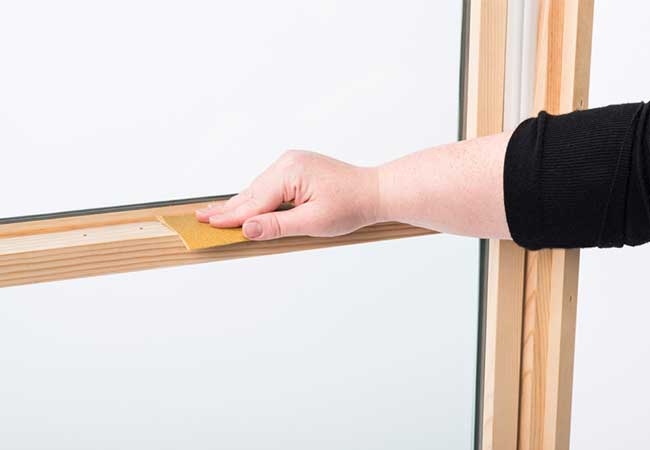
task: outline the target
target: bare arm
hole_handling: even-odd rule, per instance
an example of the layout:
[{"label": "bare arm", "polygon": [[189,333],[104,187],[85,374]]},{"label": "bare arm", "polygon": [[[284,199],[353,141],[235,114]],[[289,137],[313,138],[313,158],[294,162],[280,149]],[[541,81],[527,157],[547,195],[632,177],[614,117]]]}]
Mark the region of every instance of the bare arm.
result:
[{"label": "bare arm", "polygon": [[[525,120],[514,131],[440,146],[414,153],[375,168],[360,168],[312,152],[288,152],[254,181],[251,186],[222,206],[217,205],[197,213],[198,219],[220,227],[244,226],[244,232],[250,239],[267,239],[295,235],[330,236],[343,234],[376,222],[398,221],[449,233],[488,238],[511,238],[520,246],[531,249],[554,248],[636,246],[650,241],[650,103],[639,102],[609,106],[554,116],[543,111],[536,117]],[[284,201],[293,201],[297,207],[289,211],[273,212]]]},{"label": "bare arm", "polygon": [[[364,168],[350,165],[316,153],[296,151],[287,152],[263,173],[246,189],[222,206],[216,205],[197,212],[197,218],[218,227],[230,227],[243,226],[245,235],[251,239],[263,240],[294,235],[329,236],[344,234],[364,226],[383,221],[398,221],[449,233],[492,238],[509,238],[503,198],[503,163],[510,132],[496,135],[439,146],[411,154],[378,167]],[[281,203],[293,201],[296,207],[289,211],[273,212]]]},{"label": "bare arm", "polygon": [[503,194],[503,166],[505,153],[510,133],[503,133],[495,135],[439,146],[412,154],[379,167],[381,210],[379,218],[383,220],[394,220],[449,233],[488,238],[510,239],[505,212]]}]

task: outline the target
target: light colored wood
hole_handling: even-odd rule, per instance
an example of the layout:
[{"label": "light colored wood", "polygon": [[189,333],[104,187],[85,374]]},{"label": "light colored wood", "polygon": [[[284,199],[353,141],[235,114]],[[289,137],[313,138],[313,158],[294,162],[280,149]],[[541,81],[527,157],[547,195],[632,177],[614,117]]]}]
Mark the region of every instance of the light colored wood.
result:
[{"label": "light colored wood", "polygon": [[[575,330],[579,261],[579,250],[550,249],[526,253],[525,295],[520,404],[519,450],[564,450],[569,448]],[[537,58],[535,89],[535,112],[543,109],[556,114],[587,107],[593,7],[593,0],[541,0],[539,12]]]},{"label": "light colored wood", "polygon": [[483,410],[482,415],[482,450],[516,449],[517,442],[519,403],[519,379],[521,344],[523,275],[525,256],[523,249],[511,241],[492,240],[489,246],[489,257],[486,313]]},{"label": "light colored wood", "polygon": [[543,434],[543,421],[539,412],[543,411],[546,393],[544,387],[546,383],[546,372],[537,370],[547,365],[547,341],[538,337],[548,335],[548,323],[549,317],[548,304],[537,299],[550,297],[550,276],[540,277],[535,275],[550,273],[552,265],[552,251],[542,251],[540,252],[527,252],[526,259],[526,270],[523,337],[522,350],[522,365],[520,395],[519,450],[541,449]]},{"label": "light colored wood", "polygon": [[577,300],[579,265],[579,249],[553,251],[552,256],[551,289],[550,294],[551,301],[549,305],[549,333],[547,347],[548,353],[544,424],[543,448],[568,449],[570,442],[570,432],[576,321],[577,315]]},{"label": "light colored wood", "polygon": [[555,249],[527,253],[526,299],[524,310],[524,339],[522,361],[519,446],[520,450],[555,449],[569,449],[572,384],[579,259],[579,249],[567,250]]},{"label": "light colored wood", "polygon": [[503,130],[503,114],[507,13],[507,0],[475,0],[471,2],[470,15],[470,26],[467,85],[467,106],[466,110],[467,120],[466,138],[478,137],[496,133]]},{"label": "light colored wood", "polygon": [[363,228],[349,235],[331,238],[294,237],[264,242],[247,242],[206,250],[188,251],[176,233],[157,221],[146,221],[84,228],[0,239],[0,287],[148,269],[297,251],[433,234],[428,230],[397,223],[385,223]]},{"label": "light colored wood", "polygon": [[0,224],[0,238],[31,235],[41,233],[48,233],[94,227],[150,221],[156,220],[156,216],[189,214],[200,208],[205,207],[208,203],[191,203],[189,204],[169,206],[99,214],[84,215],[71,217],[6,224]]},{"label": "light colored wood", "polygon": [[572,0],[565,3],[565,15],[563,39],[564,44],[563,61],[563,70],[561,80],[560,112],[567,112],[575,110],[586,109],[588,105],[592,35],[594,7],[594,0]]},{"label": "light colored wood", "polygon": [[[482,442],[482,449],[567,449],[569,442],[573,359],[579,254],[579,250],[548,250],[525,253],[512,243],[491,241],[488,276],[486,323]],[[593,0],[540,0],[526,5],[537,4],[539,8],[535,15],[526,10],[524,17],[537,17],[537,45],[535,51],[535,79],[532,85],[522,78],[521,86],[534,86],[532,115],[542,108],[554,114],[587,107]],[[502,97],[515,112],[517,99],[509,98],[511,85],[504,93],[498,85],[502,64],[493,47],[485,54],[491,54],[493,67],[481,66],[480,54],[473,54],[470,46],[469,70],[468,101],[468,136],[497,131],[496,121],[502,117]],[[495,39],[483,40],[481,34],[490,23],[498,29],[501,20],[486,21],[482,11],[500,6],[500,2],[473,0],[472,7],[471,45],[488,42],[494,47]],[[511,10],[511,18],[522,15]],[[481,89],[489,89],[491,93],[482,95]],[[486,121],[485,114],[489,109],[491,118]],[[526,59],[516,55],[515,62]],[[487,78],[482,71],[492,72]],[[514,411],[515,425],[511,425]]]},{"label": "light colored wood", "polygon": [[[489,245],[489,257],[485,329],[482,409],[480,442],[484,450],[515,450],[517,443],[519,378],[524,258],[524,251],[511,241],[490,240]],[[466,118],[466,137],[470,138],[497,133],[503,130],[506,69],[506,38],[508,5],[506,0],[472,0],[470,12]]]}]

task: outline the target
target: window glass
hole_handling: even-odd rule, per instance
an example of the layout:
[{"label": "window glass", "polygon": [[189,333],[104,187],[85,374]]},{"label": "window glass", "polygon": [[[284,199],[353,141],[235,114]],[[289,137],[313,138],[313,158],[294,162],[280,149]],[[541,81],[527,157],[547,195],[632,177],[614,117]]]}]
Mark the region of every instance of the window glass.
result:
[{"label": "window glass", "polygon": [[[0,289],[0,449],[284,449],[471,449],[473,444],[477,348],[479,241],[442,234],[410,239]],[[457,139],[462,4],[458,2],[279,1],[132,1],[104,2],[13,2],[3,5],[0,17],[0,147],[4,164],[0,164],[0,218],[237,192],[287,148],[314,149],[356,164],[373,165],[425,147]]]}]

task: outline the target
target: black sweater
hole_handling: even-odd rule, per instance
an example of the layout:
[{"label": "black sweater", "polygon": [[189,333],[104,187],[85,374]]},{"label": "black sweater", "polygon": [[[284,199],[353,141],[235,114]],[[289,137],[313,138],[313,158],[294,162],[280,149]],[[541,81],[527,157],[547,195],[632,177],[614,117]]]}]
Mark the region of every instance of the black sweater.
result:
[{"label": "black sweater", "polygon": [[520,124],[509,141],[504,164],[504,195],[507,220],[512,237],[517,244],[530,249],[554,247],[620,247],[624,245],[640,245],[650,240],[650,104],[637,103],[610,106],[555,116],[544,112]]}]

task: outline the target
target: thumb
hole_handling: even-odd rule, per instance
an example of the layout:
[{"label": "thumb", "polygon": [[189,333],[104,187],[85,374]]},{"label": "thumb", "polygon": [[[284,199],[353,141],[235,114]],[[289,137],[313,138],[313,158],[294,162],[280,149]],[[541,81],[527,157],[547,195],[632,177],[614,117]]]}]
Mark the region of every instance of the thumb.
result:
[{"label": "thumb", "polygon": [[309,204],[304,204],[285,211],[279,211],[262,214],[250,218],[245,221],[243,225],[243,233],[248,239],[255,240],[268,240],[292,236],[307,235],[314,231],[315,216],[312,209]]}]

